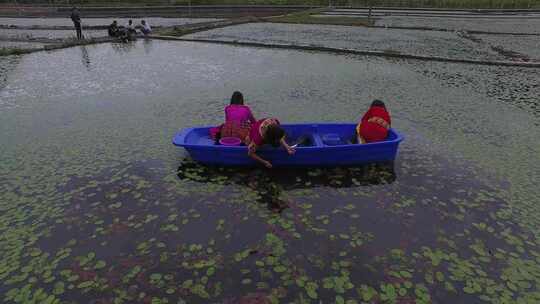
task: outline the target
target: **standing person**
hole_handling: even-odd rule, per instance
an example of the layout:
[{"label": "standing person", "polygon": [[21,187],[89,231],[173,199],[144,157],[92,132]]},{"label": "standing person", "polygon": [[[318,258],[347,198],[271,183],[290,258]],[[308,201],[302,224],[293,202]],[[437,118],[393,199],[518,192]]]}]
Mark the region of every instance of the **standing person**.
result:
[{"label": "standing person", "polygon": [[149,35],[152,31],[151,27],[150,27],[149,23],[148,23],[144,20],[142,20],[141,23],[141,32],[145,35]]},{"label": "standing person", "polygon": [[83,38],[82,33],[81,20],[78,8],[73,6],[71,16],[71,20],[73,21],[75,29],[76,29],[77,37],[77,39],[81,39]]}]

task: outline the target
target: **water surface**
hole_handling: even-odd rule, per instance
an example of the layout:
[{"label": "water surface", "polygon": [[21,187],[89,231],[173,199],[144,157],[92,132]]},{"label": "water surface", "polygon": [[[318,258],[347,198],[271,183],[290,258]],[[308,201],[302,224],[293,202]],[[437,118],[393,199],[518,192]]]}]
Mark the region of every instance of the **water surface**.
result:
[{"label": "water surface", "polygon": [[[133,44],[104,44],[1,59],[0,122],[0,272],[2,300],[7,303],[35,300],[86,303],[328,303],[457,303],[537,301],[540,278],[539,230],[540,194],[537,185],[540,162],[538,95],[540,70],[433,63],[367,57],[174,42],[140,41]],[[256,116],[277,116],[284,122],[356,121],[374,98],[384,99],[393,116],[393,126],[406,136],[395,163],[354,168],[282,170],[206,168],[189,162],[185,153],[169,142],[179,128],[220,123],[228,97],[235,90],[241,90]]]}]

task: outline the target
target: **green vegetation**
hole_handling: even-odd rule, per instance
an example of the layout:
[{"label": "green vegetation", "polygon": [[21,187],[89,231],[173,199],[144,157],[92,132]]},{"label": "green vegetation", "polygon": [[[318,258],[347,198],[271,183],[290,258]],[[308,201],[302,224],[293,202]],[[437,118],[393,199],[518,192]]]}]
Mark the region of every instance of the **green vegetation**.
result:
[{"label": "green vegetation", "polygon": [[385,6],[390,7],[425,7],[450,8],[540,8],[540,0],[111,0],[60,0],[51,2],[50,0],[25,0],[16,2],[13,0],[0,0],[0,3],[34,4],[47,5],[89,5],[112,6],[123,6],[138,5],[142,6],[161,5],[297,5],[320,6],[328,6],[329,2],[333,6],[370,6],[381,7]]},{"label": "green vegetation", "polygon": [[158,29],[155,33],[160,35],[167,36],[181,36],[201,31],[204,31],[212,29],[221,27],[234,25],[251,22],[256,22],[261,20],[255,17],[244,17],[233,20],[218,21],[214,22],[210,22],[203,24],[199,24],[179,26]]},{"label": "green vegetation", "polygon": [[14,48],[10,48],[12,47],[6,48],[2,47],[1,49],[0,47],[0,56],[18,55],[23,54],[29,53],[35,51],[35,49],[30,49]]},{"label": "green vegetation", "polygon": [[94,38],[79,40],[72,38],[65,39],[56,43],[52,43],[46,44],[42,47],[27,48],[7,47],[0,47],[0,57],[2,56],[19,55],[32,53],[37,51],[48,50],[52,50],[66,48],[81,45],[87,45],[100,43],[105,42],[109,42],[113,39],[107,37],[105,38]]},{"label": "green vegetation", "polygon": [[270,22],[285,23],[308,24],[318,24],[341,25],[362,26],[366,26],[371,25],[374,19],[362,18],[336,17],[328,18],[314,17],[313,15],[323,10],[324,9],[312,9],[314,10],[303,11],[295,13],[288,14],[283,16],[270,17],[265,20]]}]

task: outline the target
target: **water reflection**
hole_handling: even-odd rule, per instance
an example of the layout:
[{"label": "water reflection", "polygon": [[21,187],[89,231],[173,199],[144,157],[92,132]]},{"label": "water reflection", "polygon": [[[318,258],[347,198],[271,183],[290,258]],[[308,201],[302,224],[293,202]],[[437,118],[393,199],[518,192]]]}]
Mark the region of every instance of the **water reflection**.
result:
[{"label": "water reflection", "polygon": [[0,89],[4,87],[7,82],[9,74],[13,71],[20,61],[21,57],[17,56],[4,56],[0,58]]},{"label": "water reflection", "polygon": [[4,89],[9,83],[9,79],[16,69],[20,62],[23,56],[2,56],[0,59],[0,93],[1,91],[0,98],[0,111],[7,108],[15,107],[16,103],[10,97],[8,93],[6,96]]},{"label": "water reflection", "polygon": [[126,42],[123,42],[111,43],[111,46],[114,51],[120,54],[124,54],[128,53],[134,49],[135,47],[136,42],[134,41],[130,41]]},{"label": "water reflection", "polygon": [[152,45],[152,39],[143,39],[143,45],[145,53],[145,54],[149,54],[152,50],[153,46]]},{"label": "water reflection", "polygon": [[87,46],[80,46],[81,51],[81,55],[82,63],[86,68],[88,70],[92,69],[90,65],[91,63],[88,51],[86,47]]},{"label": "water reflection", "polygon": [[321,187],[344,188],[349,188],[363,186],[389,184],[396,180],[396,176],[393,162],[377,163],[355,167],[315,168],[275,168],[271,170],[247,168],[236,168],[213,166],[204,166],[190,160],[186,160],[178,167],[178,177],[183,180],[187,180],[202,183],[211,183],[219,180],[226,184],[232,184],[249,187],[259,195],[259,202],[267,204],[268,209],[277,212],[282,211],[289,206],[281,197],[284,191]]}]

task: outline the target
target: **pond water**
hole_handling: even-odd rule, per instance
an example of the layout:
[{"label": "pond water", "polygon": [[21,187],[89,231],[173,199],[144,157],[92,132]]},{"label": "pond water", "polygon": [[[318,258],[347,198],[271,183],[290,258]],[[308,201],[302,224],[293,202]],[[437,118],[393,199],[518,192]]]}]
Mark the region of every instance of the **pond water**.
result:
[{"label": "pond water", "polygon": [[[540,301],[539,201],[540,135],[538,102],[540,70],[436,63],[354,56],[176,42],[141,41],[131,44],[106,44],[0,58],[0,211],[0,295],[5,303],[459,303],[534,303]],[[179,128],[220,123],[228,97],[235,90],[241,90],[256,116],[278,116],[283,122],[356,121],[374,97],[384,100],[392,113],[393,126],[406,136],[395,162],[354,168],[283,170],[206,168],[191,162],[185,152],[169,143]]]},{"label": "pond water", "polygon": [[512,51],[527,55],[532,60],[540,61],[540,36],[528,36],[502,35],[474,35],[474,37],[478,38],[487,43],[493,46],[499,46],[506,50]]}]

